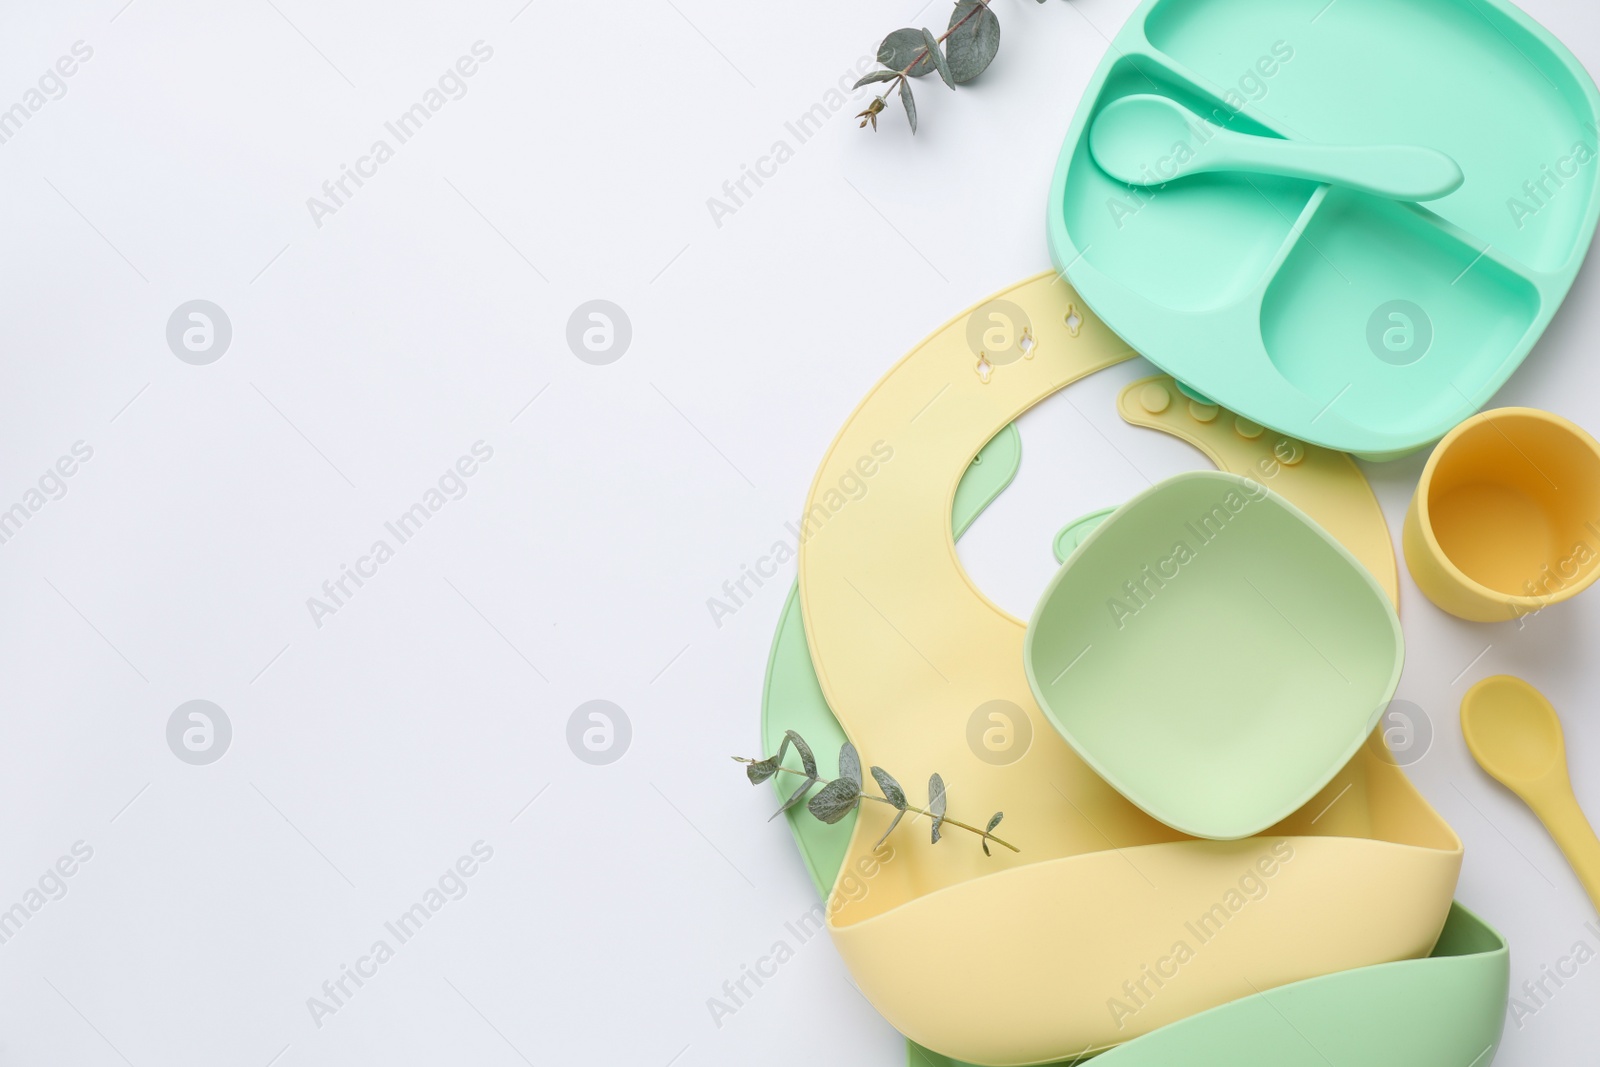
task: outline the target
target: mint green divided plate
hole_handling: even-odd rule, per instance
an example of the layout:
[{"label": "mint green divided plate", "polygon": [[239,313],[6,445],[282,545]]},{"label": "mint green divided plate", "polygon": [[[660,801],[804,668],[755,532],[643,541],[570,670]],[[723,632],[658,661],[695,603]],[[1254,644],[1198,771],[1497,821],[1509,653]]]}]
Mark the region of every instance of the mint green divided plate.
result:
[{"label": "mint green divided plate", "polygon": [[1244,477],[1217,471],[1197,471],[1176,476],[1134,497],[1097,526],[1073,553],[1045,591],[1028,626],[1023,652],[1029,685],[1046,717],[1084,760],[1125,797],[1158,820],[1192,836],[1228,840],[1259,834],[1305,804],[1330,781],[1372,732],[1397,687],[1404,654],[1400,623],[1381,587],[1344,547],[1286,500]]},{"label": "mint green divided plate", "polygon": [[[1487,402],[1527,355],[1568,293],[1600,219],[1600,94],[1578,60],[1545,30],[1504,0],[1145,0],[1129,19],[1092,80],[1074,119],[1054,176],[1047,224],[1053,259],[1093,310],[1135,349],[1182,382],[1240,415],[1298,439],[1376,459],[1392,458],[1428,445]],[[1094,163],[1089,134],[1100,111],[1119,98],[1143,94],[1164,95],[1233,132],[1318,144],[1418,146],[1442,151],[1459,164],[1466,182],[1450,195],[1418,206],[1304,180],[1245,173],[1195,174],[1159,186],[1131,187],[1113,180]]]},{"label": "mint green divided plate", "polygon": [[[1360,968],[1293,983],[1214,1008],[1158,1030],[1099,1055],[1090,1062],[1099,1067],[1489,1067],[1502,1037],[1509,983],[1509,952],[1504,937],[1467,909],[1455,903],[1431,957]],[[907,1059],[908,1067],[959,1067],[956,1061],[915,1047]]]}]

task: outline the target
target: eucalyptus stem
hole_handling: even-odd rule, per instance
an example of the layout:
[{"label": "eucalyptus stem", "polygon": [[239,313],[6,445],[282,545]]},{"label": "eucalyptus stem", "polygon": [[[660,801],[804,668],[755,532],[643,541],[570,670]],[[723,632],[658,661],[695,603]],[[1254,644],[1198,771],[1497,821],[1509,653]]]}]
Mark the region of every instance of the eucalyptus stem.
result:
[{"label": "eucalyptus stem", "polygon": [[[980,11],[987,11],[991,0],[976,0],[976,5],[968,13],[952,23],[945,33],[935,38],[936,44],[942,44],[959,29]],[[914,60],[904,69],[900,71],[901,77],[908,77],[911,69],[924,59],[929,58],[929,50],[925,48],[919,52]]]},{"label": "eucalyptus stem", "polygon": [[[827,825],[839,822],[865,799],[893,807],[897,812],[879,842],[888,838],[908,811],[931,819],[931,844],[938,844],[943,826],[954,826],[977,835],[987,856],[990,841],[1019,854],[1020,848],[992,834],[1005,815],[996,811],[984,829],[946,816],[946,790],[941,776],[936,773],[929,778],[927,808],[910,804],[902,786],[882,767],[872,766],[871,775],[883,795],[876,796],[863,791],[864,778],[858,753],[848,740],[841,746],[838,763],[839,777],[824,783],[811,748],[797,732],[788,730],[775,755],[760,759],[733,756],[734,761],[746,764],[747,777],[753,785],[768,781],[780,772],[804,778],[804,782],[782,804],[773,818],[805,800],[808,812]],[[797,770],[781,764],[791,744],[801,756],[804,770]],[[812,787],[821,784],[823,789],[812,795]]]},{"label": "eucalyptus stem", "polygon": [[[1019,848],[989,832],[948,816],[942,816],[942,823],[959,827],[1020,854]],[[861,799],[870,800],[897,808],[889,799],[862,792]],[[802,777],[810,777],[806,772],[779,765],[778,771]],[[932,813],[924,809],[908,803],[903,810],[931,817]]]}]

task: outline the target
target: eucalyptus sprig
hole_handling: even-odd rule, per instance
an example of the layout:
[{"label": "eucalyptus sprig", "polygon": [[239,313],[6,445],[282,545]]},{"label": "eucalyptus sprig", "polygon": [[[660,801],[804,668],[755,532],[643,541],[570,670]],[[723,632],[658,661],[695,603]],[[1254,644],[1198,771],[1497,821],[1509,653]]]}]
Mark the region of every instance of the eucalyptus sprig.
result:
[{"label": "eucalyptus sprig", "polygon": [[[847,741],[841,747],[839,758],[839,777],[827,782],[820,791],[808,797],[807,811],[826,825],[837,823],[866,800],[890,805],[897,813],[873,849],[880,847],[907,812],[928,816],[932,819],[931,843],[938,844],[942,826],[954,826],[979,835],[985,855],[990,855],[989,842],[995,843],[1016,852],[1021,850],[991,833],[1003,818],[1003,812],[995,812],[983,830],[946,815],[946,790],[941,776],[935,772],[929,779],[929,799],[926,808],[911,805],[902,787],[888,772],[875,765],[869,769],[882,795],[876,796],[863,791],[864,781],[859,757],[853,745]],[[747,776],[752,785],[763,783],[781,772],[805,778],[772,817],[776,818],[806,798],[812,789],[822,782],[812,749],[796,731],[788,730],[776,755],[759,760],[733,756],[735,761],[745,764]],[[782,762],[791,743],[801,758],[802,770],[785,767]]]},{"label": "eucalyptus sprig", "polygon": [[865,110],[857,116],[863,129],[870,123],[876,131],[877,116],[888,106],[888,95],[896,89],[914,135],[917,128],[917,110],[909,81],[936,70],[945,84],[951,89],[976,79],[993,60],[999,46],[1000,26],[989,0],[958,0],[945,32],[937,37],[927,28],[903,28],[892,32],[880,43],[877,59],[883,66],[860,79],[853,88],[878,83],[895,83],[871,101]]}]

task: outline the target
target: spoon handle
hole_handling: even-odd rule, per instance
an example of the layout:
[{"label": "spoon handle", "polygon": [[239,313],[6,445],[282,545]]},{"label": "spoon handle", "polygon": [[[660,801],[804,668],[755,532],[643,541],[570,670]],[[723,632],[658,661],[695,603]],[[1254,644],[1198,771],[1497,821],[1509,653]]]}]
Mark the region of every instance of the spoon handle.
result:
[{"label": "spoon handle", "polygon": [[1567,788],[1549,791],[1541,800],[1537,814],[1558,845],[1586,891],[1596,909],[1600,911],[1600,841],[1571,791]]},{"label": "spoon handle", "polygon": [[1259,171],[1333,184],[1389,199],[1405,201],[1428,201],[1447,195],[1462,184],[1462,171],[1447,154],[1419,146],[1346,146],[1257,138],[1233,142],[1233,148],[1247,145]]}]

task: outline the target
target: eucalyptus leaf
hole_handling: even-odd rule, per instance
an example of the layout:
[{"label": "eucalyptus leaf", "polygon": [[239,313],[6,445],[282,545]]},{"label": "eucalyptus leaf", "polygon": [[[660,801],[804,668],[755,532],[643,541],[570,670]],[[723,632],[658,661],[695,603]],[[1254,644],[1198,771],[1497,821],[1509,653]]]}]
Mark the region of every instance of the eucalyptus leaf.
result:
[{"label": "eucalyptus leaf", "polygon": [[860,762],[858,754],[852,743],[846,740],[841,747],[838,764],[840,777],[848,778],[854,782],[859,792],[863,781]]},{"label": "eucalyptus leaf", "polygon": [[884,69],[870,72],[857,81],[852,88],[859,88],[869,84],[892,80],[899,76],[899,71]]},{"label": "eucalyptus leaf", "polygon": [[904,811],[909,805],[904,791],[898,782],[887,772],[880,767],[874,765],[871,769],[872,775],[878,784],[885,798],[898,809]]},{"label": "eucalyptus leaf", "polygon": [[899,85],[901,101],[906,112],[909,124],[913,134],[917,131],[917,114],[916,107],[910,86],[909,79],[900,81]]},{"label": "eucalyptus leaf", "polygon": [[785,742],[792,742],[801,757],[804,770],[807,776],[814,779],[819,778],[817,766],[813,753],[809,746],[799,734],[792,730],[787,730],[785,738]]},{"label": "eucalyptus leaf", "polygon": [[830,782],[820,791],[811,798],[808,804],[808,810],[820,821],[827,824],[837,823],[859,804],[860,791],[854,782],[847,778],[839,778]]},{"label": "eucalyptus leaf", "polygon": [[946,793],[945,786],[941,777],[938,773],[933,773],[929,781],[929,800],[928,809],[933,818],[931,840],[935,844],[940,840],[940,828],[946,812]]},{"label": "eucalyptus leaf", "polygon": [[906,811],[902,807],[895,815],[888,827],[880,838],[873,847],[872,851],[875,852],[882,846],[904,816]]},{"label": "eucalyptus leaf", "polygon": [[951,68],[941,48],[937,37],[926,28],[921,30],[925,46],[941,78],[952,90],[955,86],[952,77]]},{"label": "eucalyptus leaf", "polygon": [[769,818],[769,822],[781,815],[797,804],[813,786],[817,783],[818,779],[808,777],[784,802],[776,812]]},{"label": "eucalyptus leaf", "polygon": [[960,0],[951,16],[949,33],[945,43],[946,56],[955,84],[965,84],[977,78],[993,60],[999,47],[1000,29],[998,18],[987,6],[975,0]]},{"label": "eucalyptus leaf", "polygon": [[876,59],[885,66],[895,71],[906,71],[913,77],[923,77],[934,69],[934,62],[930,55],[922,55],[926,47],[921,30],[913,28],[904,28],[891,32],[881,43]]},{"label": "eucalyptus leaf", "polygon": [[[1003,812],[996,812],[991,818],[987,824],[985,832],[990,832],[1000,823],[1003,818]],[[991,853],[986,838],[981,842],[984,853],[988,857]]]},{"label": "eucalyptus leaf", "polygon": [[751,784],[758,784],[772,778],[778,771],[778,757],[774,756],[757,762],[752,762],[746,766],[747,775]]}]

